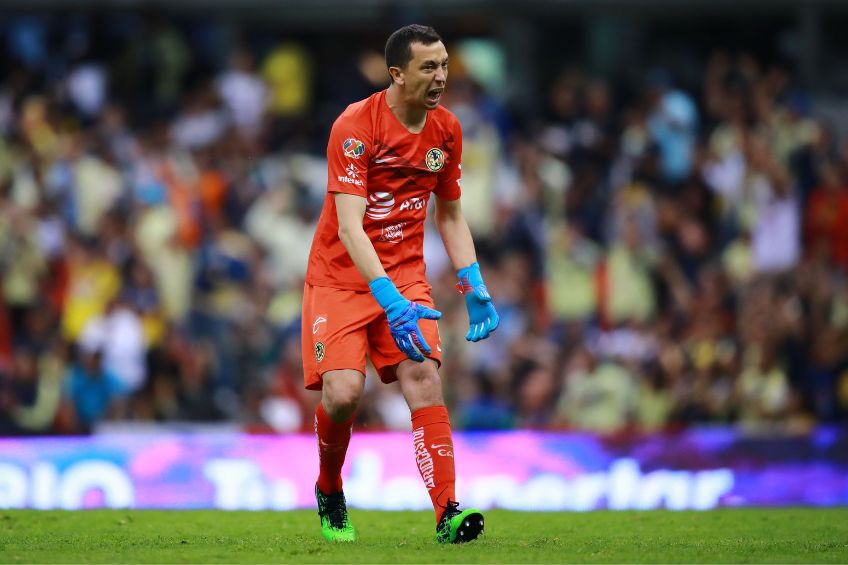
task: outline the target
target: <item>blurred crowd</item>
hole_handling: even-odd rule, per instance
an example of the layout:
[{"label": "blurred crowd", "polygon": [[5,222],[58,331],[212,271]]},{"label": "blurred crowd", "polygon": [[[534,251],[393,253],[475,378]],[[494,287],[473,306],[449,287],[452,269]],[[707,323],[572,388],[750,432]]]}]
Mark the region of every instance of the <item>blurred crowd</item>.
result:
[{"label": "blurred crowd", "polygon": [[[536,114],[517,116],[473,75],[469,62],[453,56],[445,103],[459,118],[464,128],[463,203],[489,288],[503,321],[486,342],[466,344],[467,317],[454,274],[433,226],[429,224],[424,252],[441,322],[447,400],[457,429],[567,429],[604,433],[647,433],[693,425],[732,424],[753,433],[801,433],[820,423],[848,422],[848,144],[818,114],[809,94],[797,87],[790,68],[740,52],[716,50],[705,61],[699,84],[682,84],[664,68],[648,69],[640,84],[617,84],[570,65],[538,86],[546,95]],[[103,22],[84,18],[53,21],[25,17],[2,29],[0,84],[0,435],[89,433],[106,423],[224,422],[258,433],[309,431],[318,397],[302,388],[299,315],[307,253],[326,188],[325,144],[329,126],[344,106],[388,84],[378,49],[329,54],[287,37],[247,41],[209,23],[178,24],[152,15],[122,15]],[[362,429],[409,429],[409,414],[397,386],[381,384],[371,373],[357,421]]]}]

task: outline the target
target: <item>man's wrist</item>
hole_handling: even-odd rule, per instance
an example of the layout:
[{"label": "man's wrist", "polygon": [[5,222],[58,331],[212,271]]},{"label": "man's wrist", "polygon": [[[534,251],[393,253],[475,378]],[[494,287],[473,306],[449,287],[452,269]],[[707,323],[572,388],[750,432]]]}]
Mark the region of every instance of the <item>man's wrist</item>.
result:
[{"label": "man's wrist", "polygon": [[480,272],[479,263],[475,261],[466,267],[462,268],[457,271],[457,276],[461,279],[466,276],[473,271]]},{"label": "man's wrist", "polygon": [[391,304],[403,299],[403,297],[389,278],[385,276],[369,281],[369,287],[373,296],[378,303],[384,310]]},{"label": "man's wrist", "polygon": [[456,285],[461,294],[469,294],[473,292],[475,287],[483,284],[482,276],[480,270],[478,262],[473,262],[467,267],[458,270],[457,274],[459,281]]}]

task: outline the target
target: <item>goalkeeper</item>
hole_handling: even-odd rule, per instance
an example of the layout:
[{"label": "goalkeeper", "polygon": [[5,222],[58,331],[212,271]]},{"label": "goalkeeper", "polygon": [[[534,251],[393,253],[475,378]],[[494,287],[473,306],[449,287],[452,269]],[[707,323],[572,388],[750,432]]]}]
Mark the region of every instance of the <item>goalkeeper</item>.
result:
[{"label": "goalkeeper", "polygon": [[341,476],[355,412],[363,391],[367,355],[384,383],[397,380],[411,412],[414,457],[436,513],[436,539],[444,544],[474,540],[484,531],[483,515],[476,509],[461,510],[456,500],[454,455],[449,417],[443,398],[439,372],[441,345],[436,321],[442,316],[434,307],[423,261],[424,222],[430,197],[435,195],[435,220],[449,258],[458,272],[458,286],[465,297],[470,323],[466,340],[485,340],[500,322],[478,267],[473,241],[460,206],[462,132],[457,118],[440,105],[448,73],[448,55],[440,36],[430,27],[411,25],[395,31],[386,42],[385,59],[392,83],[388,88],[350,106],[336,119],[328,141],[328,191],[312,244],[304,292],[302,319],[302,343],[305,387],[323,392],[315,417],[321,466],[315,489],[323,535],[330,541],[355,541],[356,534],[347,513]]}]

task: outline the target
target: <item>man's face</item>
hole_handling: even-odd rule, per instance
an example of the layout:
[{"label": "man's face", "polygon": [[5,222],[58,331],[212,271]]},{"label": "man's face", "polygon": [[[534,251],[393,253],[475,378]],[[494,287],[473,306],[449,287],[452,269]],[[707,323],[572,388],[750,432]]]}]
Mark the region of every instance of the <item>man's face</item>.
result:
[{"label": "man's face", "polygon": [[439,104],[445,86],[448,73],[448,55],[444,44],[440,41],[427,45],[415,42],[411,44],[412,58],[402,70],[403,86],[407,99],[420,103],[429,110],[435,109]]}]

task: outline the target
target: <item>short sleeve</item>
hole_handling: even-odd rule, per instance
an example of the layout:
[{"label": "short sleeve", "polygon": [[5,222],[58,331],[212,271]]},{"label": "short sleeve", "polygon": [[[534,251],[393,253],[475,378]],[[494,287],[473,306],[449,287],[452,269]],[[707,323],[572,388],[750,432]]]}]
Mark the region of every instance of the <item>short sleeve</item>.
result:
[{"label": "short sleeve", "polygon": [[458,120],[454,119],[453,127],[451,136],[446,140],[445,145],[447,156],[447,161],[443,171],[440,172],[438,184],[434,192],[440,198],[447,200],[455,200],[460,198],[461,194],[461,163],[463,142],[462,141],[462,132],[460,124]]},{"label": "short sleeve", "polygon": [[371,150],[369,146],[371,141],[365,129],[353,119],[343,115],[334,123],[328,143],[327,149],[328,169],[328,192],[335,193],[344,193],[367,197],[367,176]]}]

